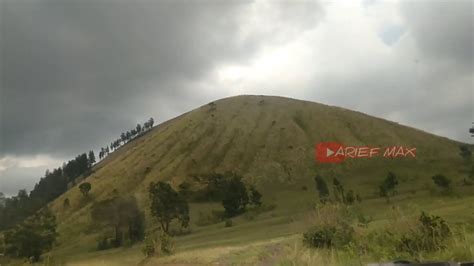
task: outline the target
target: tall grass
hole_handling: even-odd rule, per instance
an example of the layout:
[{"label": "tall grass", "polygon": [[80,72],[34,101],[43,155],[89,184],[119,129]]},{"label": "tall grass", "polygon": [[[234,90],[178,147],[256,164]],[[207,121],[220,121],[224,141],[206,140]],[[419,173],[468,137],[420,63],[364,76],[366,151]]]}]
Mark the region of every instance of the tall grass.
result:
[{"label": "tall grass", "polygon": [[[340,220],[353,221],[352,225],[354,229],[354,238],[349,244],[342,246],[332,246],[324,248],[314,248],[303,244],[303,238],[296,240],[287,246],[278,263],[284,265],[365,265],[372,262],[381,262],[402,259],[414,261],[467,261],[474,259],[474,233],[467,231],[465,226],[446,225],[450,234],[434,235],[429,234],[437,234],[439,228],[447,230],[443,225],[444,219],[426,214],[420,217],[420,213],[412,213],[408,214],[396,207],[391,210],[388,221],[382,226],[375,227],[371,226],[360,226],[354,218],[359,210],[341,205],[334,205],[330,204],[325,206],[319,206],[307,216],[307,222],[318,228],[322,228],[327,225],[339,223]],[[428,218],[438,223],[423,223],[421,217]],[[403,248],[407,238],[411,244],[410,249]]]}]

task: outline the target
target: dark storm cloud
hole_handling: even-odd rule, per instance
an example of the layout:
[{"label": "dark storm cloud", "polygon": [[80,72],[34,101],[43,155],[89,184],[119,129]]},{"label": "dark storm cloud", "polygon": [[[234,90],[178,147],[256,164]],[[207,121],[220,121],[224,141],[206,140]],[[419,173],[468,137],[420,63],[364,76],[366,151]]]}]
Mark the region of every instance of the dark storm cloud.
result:
[{"label": "dark storm cloud", "polygon": [[[37,154],[45,154],[59,160],[66,159],[81,152],[104,145],[121,132],[152,116],[158,121],[166,120],[207,102],[238,93],[253,94],[278,94],[341,106],[379,116],[462,141],[471,141],[466,129],[473,120],[473,1],[402,1],[398,3],[379,1],[364,1],[358,10],[357,3],[327,2],[323,9],[318,2],[259,1],[255,2],[208,0],[204,1],[36,0],[0,0],[0,190],[7,185],[13,194],[15,178],[22,176],[37,179],[44,169],[33,176],[30,167],[23,171],[20,163]],[[216,77],[225,67],[238,67],[226,78]],[[2,156],[13,163],[2,172]],[[381,12],[371,17],[371,11],[381,7]]]},{"label": "dark storm cloud", "polygon": [[[38,154],[45,154],[59,160],[65,160],[81,152],[106,145],[123,131],[152,116],[158,121],[166,120],[207,102],[229,95],[225,88],[218,88],[205,80],[217,66],[224,64],[242,64],[251,59],[265,43],[280,43],[308,27],[312,29],[322,11],[317,2],[302,2],[289,6],[284,4],[272,5],[267,3],[259,4],[248,1],[223,1],[217,0],[195,1],[135,1],[89,0],[77,1],[55,0],[0,0],[0,191],[11,193],[24,186],[22,180],[30,180],[29,187],[41,175],[44,170],[33,173],[32,168],[22,168],[19,163]],[[2,157],[18,163],[9,166],[1,161]],[[259,11],[264,11],[266,16],[260,16]],[[51,162],[42,166],[53,167]]]},{"label": "dark storm cloud", "polygon": [[[160,112],[158,119],[170,118],[170,109],[164,106],[192,108],[214,96],[201,94],[192,84],[202,78],[218,63],[233,62],[244,62],[256,53],[263,40],[275,33],[274,28],[258,30],[245,30],[242,25],[247,11],[251,10],[249,2],[241,1],[107,1],[5,1],[1,1],[1,62],[2,66],[1,93],[1,154],[24,154],[47,153],[61,156],[73,154],[101,143],[107,144],[112,134],[118,134],[138,121]],[[290,29],[312,26],[315,22],[312,10],[320,8],[315,2],[273,8],[270,19],[287,24],[293,22]],[[188,109],[178,108],[173,116]]]},{"label": "dark storm cloud", "polygon": [[[177,94],[175,81],[196,79],[218,61],[242,58],[254,52],[253,39],[239,41],[236,37],[238,12],[246,3],[222,5],[217,2],[175,2],[60,1],[2,1],[1,14],[1,32],[2,82],[1,111],[2,153],[22,154],[40,152],[66,154],[90,147],[99,139],[133,125],[134,119],[144,110],[140,100],[157,90],[164,97],[187,93],[182,91]],[[145,112],[142,119],[151,114]]]}]

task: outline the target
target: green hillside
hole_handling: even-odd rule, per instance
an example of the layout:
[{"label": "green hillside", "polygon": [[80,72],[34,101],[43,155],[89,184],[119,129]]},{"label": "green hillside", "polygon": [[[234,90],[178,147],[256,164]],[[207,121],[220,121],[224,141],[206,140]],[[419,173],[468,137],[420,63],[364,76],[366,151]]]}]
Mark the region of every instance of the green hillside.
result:
[{"label": "green hillside", "polygon": [[[94,251],[100,231],[91,229],[90,209],[93,203],[111,197],[115,193],[136,196],[141,208],[146,212],[147,230],[154,230],[158,224],[150,217],[147,189],[149,183],[161,180],[170,182],[176,189],[185,180],[195,188],[199,185],[192,179],[195,175],[231,171],[243,175],[245,183],[254,185],[262,192],[264,203],[275,208],[250,218],[243,215],[235,219],[235,226],[225,229],[222,223],[203,226],[196,225],[199,214],[222,209],[219,203],[191,203],[191,234],[176,237],[177,253],[170,257],[149,259],[143,263],[153,265],[160,262],[183,263],[271,263],[284,259],[275,254],[285,254],[285,258],[310,256],[292,243],[299,243],[299,233],[304,232],[309,225],[304,218],[317,200],[314,182],[315,175],[320,174],[329,181],[335,176],[346,186],[356,192],[363,198],[359,208],[374,219],[370,226],[377,227],[387,222],[391,206],[398,206],[410,213],[421,210],[429,211],[449,218],[450,222],[460,225],[474,223],[473,203],[474,199],[473,187],[460,186],[466,175],[466,163],[459,154],[460,143],[396,123],[345,109],[316,103],[272,96],[237,96],[210,103],[157,126],[146,134],[130,142],[113,153],[94,167],[93,172],[86,180],[92,184],[91,201],[85,201],[76,185],[49,205],[58,218],[60,236],[57,247],[50,253],[55,259],[79,265],[130,265],[144,260],[139,245],[130,248]],[[314,144],[325,141],[335,141],[350,145],[386,146],[403,145],[417,148],[417,157],[392,159],[382,158],[347,160],[339,164],[321,164],[314,162]],[[395,172],[400,181],[398,192],[389,205],[377,193],[378,187],[389,171]],[[439,173],[451,178],[459,197],[439,195],[433,192],[432,176]],[[63,202],[68,197],[71,206],[64,209]]]}]

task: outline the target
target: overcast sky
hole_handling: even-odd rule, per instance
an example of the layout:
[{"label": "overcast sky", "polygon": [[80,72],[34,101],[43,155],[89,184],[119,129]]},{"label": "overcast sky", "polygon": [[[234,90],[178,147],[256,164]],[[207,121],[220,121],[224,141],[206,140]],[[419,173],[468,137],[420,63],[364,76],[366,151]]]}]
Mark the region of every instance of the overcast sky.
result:
[{"label": "overcast sky", "polygon": [[47,168],[57,167],[77,154],[106,145],[123,131],[151,117],[160,122],[219,98],[242,94],[278,95],[336,105],[392,120],[457,140],[473,143],[467,131],[474,119],[473,36],[473,1],[309,1],[163,1],[65,0],[61,1],[29,0],[0,0],[0,191],[10,195],[22,188],[31,189]]}]

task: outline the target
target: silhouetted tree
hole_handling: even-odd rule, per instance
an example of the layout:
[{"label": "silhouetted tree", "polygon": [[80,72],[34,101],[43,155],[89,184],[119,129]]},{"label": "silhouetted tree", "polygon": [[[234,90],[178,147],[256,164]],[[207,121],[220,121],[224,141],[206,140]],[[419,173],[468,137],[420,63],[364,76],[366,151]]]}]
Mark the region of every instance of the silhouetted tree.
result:
[{"label": "silhouetted tree", "polygon": [[151,183],[149,187],[149,195],[151,203],[151,212],[154,217],[157,218],[163,232],[168,233],[170,224],[172,220],[177,219],[181,222],[182,227],[187,227],[189,222],[189,209],[188,204],[182,196],[178,193],[168,184],[161,181],[157,183]]},{"label": "silhouetted tree", "polygon": [[398,184],[398,180],[394,173],[390,172],[388,172],[387,176],[380,186],[379,187],[379,191],[381,196],[386,197],[387,203],[391,202],[390,201],[390,196],[391,196],[395,195],[396,191],[396,187]]},{"label": "silhouetted tree", "polygon": [[88,157],[89,167],[91,167],[96,161],[95,155],[93,151],[91,151],[93,150],[89,151]]},{"label": "silhouetted tree", "polygon": [[51,250],[52,247],[57,237],[55,216],[46,208],[45,208],[27,219],[22,223],[11,230],[6,232],[4,236],[5,240],[5,253],[10,256],[24,258],[31,258],[35,262],[39,261],[40,257],[43,252]]},{"label": "silhouetted tree", "polygon": [[338,201],[344,203],[346,202],[344,188],[343,186],[337,178],[334,178],[333,181],[334,194],[336,201]]},{"label": "silhouetted tree", "polygon": [[101,149],[99,155],[100,160],[101,159],[105,158],[106,154],[106,152],[105,148],[101,147]]},{"label": "silhouetted tree", "polygon": [[68,198],[67,198],[65,199],[64,199],[63,203],[63,207],[66,208],[68,208],[70,206],[70,202]]},{"label": "silhouetted tree", "polygon": [[110,199],[98,202],[93,205],[91,211],[91,217],[93,221],[113,227],[115,233],[114,246],[117,247],[122,245],[124,236],[126,237],[133,243],[143,240],[145,228],[144,225],[144,214],[138,207],[135,197],[121,197],[117,195]]},{"label": "silhouetted tree", "polygon": [[320,175],[316,175],[315,179],[316,187],[317,192],[318,190],[319,198],[321,203],[326,203],[329,199],[329,191],[327,185],[325,181]]},{"label": "silhouetted tree", "polygon": [[73,159],[63,163],[62,167],[46,171],[44,177],[41,177],[38,183],[34,187],[32,191],[28,194],[25,190],[20,190],[17,196],[5,200],[3,208],[0,208],[0,230],[9,228],[21,222],[42,208],[49,202],[58,197],[66,191],[69,183],[73,183],[80,176],[85,177],[90,174],[90,156],[89,158],[86,152],[77,156]]},{"label": "silhouetted tree", "polygon": [[127,137],[126,133],[122,132],[121,135],[121,140],[124,144],[126,142],[127,138]]},{"label": "silhouetted tree", "polygon": [[[71,184],[76,183],[78,177],[87,177],[91,173],[90,169],[96,161],[95,155],[92,150],[87,153],[84,153],[77,156],[73,159],[63,163],[62,166],[52,171],[47,170],[44,175],[34,187],[32,191],[28,194],[25,190],[20,191],[19,195],[9,198],[4,198],[0,199],[0,231],[9,228],[22,221],[65,192]],[[144,129],[141,125],[133,129],[134,134],[130,131],[121,133],[120,137],[109,145],[100,149],[98,153],[98,159],[102,161],[110,152],[119,148],[121,144],[124,144],[132,138],[144,131]],[[153,127],[153,117],[146,122],[147,126],[144,128],[149,128]]]},{"label": "silhouetted tree", "polygon": [[224,193],[224,197],[222,201],[223,206],[228,217],[232,217],[241,213],[245,211],[246,206],[249,201],[246,188],[244,184],[241,180],[241,176],[234,175],[228,182],[225,187]]},{"label": "silhouetted tree", "polygon": [[86,182],[82,183],[79,187],[80,190],[83,195],[84,196],[86,197],[91,189],[91,187],[92,187],[90,183]]}]

